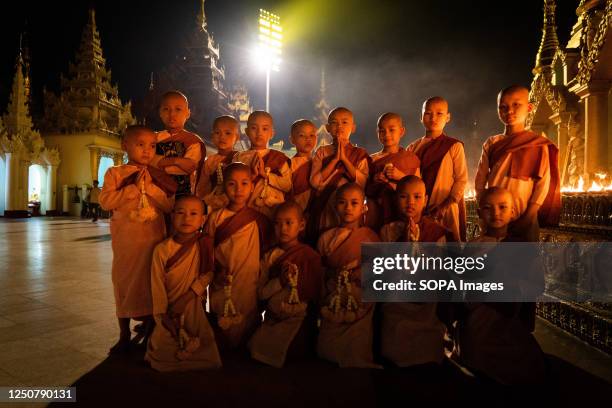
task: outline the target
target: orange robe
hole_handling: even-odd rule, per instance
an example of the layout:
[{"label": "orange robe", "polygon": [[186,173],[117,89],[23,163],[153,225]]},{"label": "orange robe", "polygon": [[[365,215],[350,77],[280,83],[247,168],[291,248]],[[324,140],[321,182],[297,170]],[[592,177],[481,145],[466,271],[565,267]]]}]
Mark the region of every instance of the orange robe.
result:
[{"label": "orange robe", "polygon": [[426,190],[429,197],[427,209],[430,210],[450,197],[454,200],[448,210],[443,216],[441,221],[444,226],[453,232],[455,241],[466,241],[466,216],[464,198],[464,192],[468,179],[467,167],[463,143],[457,139],[451,138],[443,134],[437,138],[423,137],[412,143],[408,148],[416,154],[421,159],[421,176],[426,185]]},{"label": "orange robe", "polygon": [[282,152],[272,149],[264,149],[262,150],[249,150],[240,152],[234,156],[233,161],[238,162],[242,162],[254,168],[255,168],[259,160],[263,160],[265,168],[269,168],[268,183],[266,190],[264,190],[265,184],[265,178],[259,175],[254,181],[254,190],[249,201],[249,206],[259,211],[271,219],[273,215],[275,207],[285,201],[285,194],[290,192],[292,188],[292,178],[290,164],[290,160]]},{"label": "orange robe", "polygon": [[[152,314],[151,285],[151,256],[156,245],[165,238],[165,225],[163,213],[171,212],[174,198],[152,181],[150,170],[134,165],[127,164],[109,168],[105,175],[104,184],[99,197],[101,208],[113,212],[110,226],[113,252],[112,277],[117,314],[118,318],[134,318]],[[135,184],[125,182],[137,178],[143,178],[147,200],[157,214],[155,219],[145,223],[130,219],[130,213],[138,208],[141,200],[140,188]]]},{"label": "orange robe", "polygon": [[[314,350],[314,346],[316,331],[316,305],[319,300],[323,285],[322,269],[320,257],[316,251],[304,244],[299,243],[295,246],[286,250],[277,247],[266,253],[261,262],[261,280],[258,292],[260,299],[267,302],[263,324],[257,330],[249,342],[249,347],[252,358],[276,367],[282,367],[289,355],[307,355]],[[282,302],[288,302],[291,291],[289,283],[282,273],[283,265],[287,262],[295,264],[298,269],[297,291],[301,307],[296,310],[289,310]]]},{"label": "orange robe", "polygon": [[[156,246],[153,254],[151,272],[151,282],[153,302],[153,313],[156,321],[156,325],[149,341],[145,358],[153,368],[159,371],[174,371],[191,370],[221,367],[221,361],[212,329],[206,317],[201,300],[206,294],[206,289],[212,278],[212,245],[208,251],[203,251],[197,242],[181,245],[171,237]],[[184,328],[189,336],[198,337],[200,341],[200,347],[186,359],[182,360],[177,358],[179,347],[178,341],[162,324],[161,315],[168,312],[168,308],[184,294],[192,290],[201,297],[194,297],[184,310]],[[185,253],[179,254],[180,249]]]},{"label": "orange robe", "polygon": [[[469,302],[463,305],[464,311],[458,321],[458,343],[454,352],[459,358],[462,364],[473,370],[484,374],[503,384],[514,385],[541,383],[545,378],[546,372],[546,364],[544,355],[539,345],[531,332],[534,315],[531,303],[491,303]],[[480,236],[471,242],[499,242],[497,238],[486,236]]]},{"label": "orange robe", "polygon": [[348,144],[346,153],[349,161],[353,164],[356,170],[355,180],[350,180],[345,168],[343,164],[338,163],[336,168],[326,180],[322,180],[322,170],[333,158],[335,154],[335,145],[325,145],[318,148],[312,160],[312,168],[310,178],[311,185],[316,191],[312,207],[311,217],[307,233],[309,237],[317,237],[323,232],[328,229],[339,225],[339,221],[334,210],[336,191],[340,186],[349,182],[355,182],[363,188],[365,188],[369,172],[369,165],[370,157],[365,149]]},{"label": "orange robe", "polygon": [[[323,303],[322,316],[317,346],[317,352],[320,357],[338,364],[342,367],[378,368],[373,359],[373,322],[374,304],[361,302],[361,276],[360,272],[361,252],[360,243],[365,242],[379,242],[379,238],[373,230],[364,227],[353,230],[343,227],[331,228],[320,236],[318,248],[326,268],[326,278],[325,297]],[[359,308],[354,313],[353,321],[338,322],[326,317],[324,312],[326,307],[330,310],[332,300],[342,289],[340,300],[343,307],[347,304],[348,298],[345,287],[338,287],[338,277],[343,270],[349,271],[350,291]]]},{"label": "orange robe", "polygon": [[386,183],[374,181],[374,177],[378,174],[384,172],[386,165],[392,165],[407,176],[412,175],[420,176],[420,160],[414,153],[401,147],[399,151],[395,153],[390,153],[378,152],[371,155],[372,161],[370,171],[370,175],[365,192],[368,200],[367,225],[377,231],[385,224],[391,222],[396,216],[395,192],[397,183],[393,181]]},{"label": "orange robe", "polygon": [[[444,359],[444,340],[445,327],[437,315],[437,303],[390,302],[392,303],[382,303],[381,354],[385,357],[401,367],[405,367],[432,362],[439,363]],[[420,232],[419,242],[435,242],[442,243],[447,242],[447,236],[452,240],[452,233],[440,224],[423,216],[419,224]],[[386,242],[400,242],[405,241],[406,222],[402,221],[397,221],[384,225],[381,231],[381,239]]]},{"label": "orange robe", "polygon": [[223,316],[226,298],[224,288],[227,275],[233,275],[232,292],[231,297],[237,311],[242,317],[242,321],[224,330],[219,329],[217,339],[225,345],[234,348],[246,341],[260,320],[258,308],[257,289],[260,276],[260,246],[263,239],[257,219],[252,217],[245,220],[241,213],[249,209],[236,212],[221,208],[210,215],[205,226],[206,234],[214,238],[215,252],[215,276],[209,290],[210,298],[210,310],[214,317],[213,324],[218,324],[218,320]]},{"label": "orange robe", "polygon": [[[475,180],[475,189],[478,198],[486,188],[496,186],[506,188],[514,197],[515,219],[524,213],[530,203],[540,205],[538,216],[539,225],[557,225],[559,220],[560,204],[560,191],[558,161],[558,149],[550,140],[543,136],[530,131],[526,131],[513,135],[498,135],[490,137],[483,145],[482,152]],[[533,231],[527,231],[524,236],[534,235]],[[534,229],[539,229],[535,224]]]}]

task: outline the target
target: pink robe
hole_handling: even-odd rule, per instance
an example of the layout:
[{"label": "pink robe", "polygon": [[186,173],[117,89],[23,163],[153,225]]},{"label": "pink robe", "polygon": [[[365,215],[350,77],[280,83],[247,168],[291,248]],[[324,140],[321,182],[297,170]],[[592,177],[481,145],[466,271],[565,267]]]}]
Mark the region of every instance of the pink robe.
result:
[{"label": "pink robe", "polygon": [[[379,238],[374,231],[364,227],[353,230],[342,227],[337,227],[329,230],[322,234],[318,243],[318,248],[327,268],[326,279],[326,289],[323,307],[328,306],[337,289],[337,278],[342,269],[350,270],[351,292],[359,307],[357,311],[355,320],[351,322],[334,322],[322,316],[317,347],[317,352],[320,357],[338,364],[343,367],[378,368],[373,359],[373,324],[374,304],[361,302],[360,263],[360,243],[365,242],[378,242]],[[342,304],[347,302],[347,298],[344,294],[341,299]]]},{"label": "pink robe", "polygon": [[[242,322],[234,325],[225,330],[218,329],[219,339],[231,348],[237,347],[244,342],[261,319],[258,309],[257,289],[260,276],[260,242],[259,229],[256,221],[251,221],[241,227],[222,242],[215,242],[215,277],[210,286],[210,310],[217,320],[223,315],[225,302],[224,281],[226,274],[233,274],[232,299],[238,313],[242,315]],[[206,234],[214,238],[218,231],[218,227],[228,219],[239,214],[227,209],[222,209],[214,212],[209,216],[205,228]]]},{"label": "pink robe", "polygon": [[[444,340],[445,326],[437,317],[437,303],[390,302],[392,303],[382,303],[381,354],[385,357],[401,367],[405,367],[432,362],[441,363],[444,357]],[[447,236],[452,237],[451,233],[440,224],[423,216],[419,224],[421,237],[420,242],[430,242],[445,243]],[[396,221],[383,226],[381,233],[381,240],[388,242],[404,242],[406,223],[402,221]]]},{"label": "pink robe", "polygon": [[[448,210],[443,216],[441,221],[444,226],[453,232],[454,240],[465,242],[466,220],[464,197],[464,192],[468,179],[467,167],[463,143],[447,136],[442,135],[435,139],[423,137],[412,143],[408,148],[421,158],[421,176],[426,184],[429,200],[427,206],[428,211],[450,197],[454,200]],[[449,143],[445,146],[439,146],[443,150],[434,149],[444,154],[439,161],[435,151],[428,148],[431,143],[437,143],[443,140]]]},{"label": "pink robe", "polygon": [[[192,245],[190,249],[171,266],[167,267],[168,261],[181,249],[181,245],[170,238],[157,245],[154,251],[151,270],[151,280],[153,303],[153,312],[156,322],[155,328],[148,344],[145,360],[149,362],[153,368],[159,371],[177,371],[213,368],[221,367],[221,361],[212,329],[206,317],[202,304],[201,297],[206,296],[206,288],[212,277],[212,269],[202,275],[200,268],[200,249],[198,245]],[[184,327],[188,334],[200,338],[200,348],[191,354],[188,359],[182,360],[178,359],[176,355],[179,350],[178,342],[162,324],[161,315],[167,312],[170,305],[175,302],[184,294],[192,290],[198,294],[200,298],[194,296],[193,300],[187,305],[183,313],[185,318]]]},{"label": "pink robe", "polygon": [[[173,197],[168,195],[152,182],[148,170],[132,165],[127,164],[110,168],[105,175],[103,188],[99,198],[101,207],[106,210],[113,212],[110,225],[113,255],[112,270],[112,278],[117,314],[118,318],[135,318],[152,314],[151,285],[150,279],[151,257],[155,246],[165,238],[165,230],[164,213],[170,212],[173,204]],[[138,172],[146,178],[145,184],[146,196],[158,217],[151,221],[143,223],[130,219],[130,212],[138,208],[141,196],[139,187],[135,184],[128,184],[122,188],[122,181]]]}]

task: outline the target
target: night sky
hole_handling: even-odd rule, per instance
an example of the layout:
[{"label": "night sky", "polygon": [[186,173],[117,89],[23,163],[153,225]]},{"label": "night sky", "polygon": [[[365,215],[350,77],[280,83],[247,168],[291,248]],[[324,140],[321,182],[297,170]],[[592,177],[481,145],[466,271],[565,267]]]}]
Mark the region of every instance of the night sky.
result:
[{"label": "night sky", "polygon": [[[474,1],[353,1],[307,0],[274,1],[206,0],[206,11],[209,30],[221,47],[221,57],[227,72],[226,85],[242,83],[247,85],[253,106],[264,108],[265,74],[254,67],[251,51],[256,43],[258,8],[265,8],[280,15],[285,34],[281,71],[272,75],[271,112],[276,119],[277,139],[286,137],[290,123],[301,117],[312,118],[319,91],[321,68],[325,65],[330,105],[344,105],[354,110],[358,129],[353,140],[373,152],[378,149],[375,131],[376,119],[382,112],[390,110],[403,114],[408,132],[404,144],[422,135],[419,117],[422,101],[429,96],[440,95],[448,98],[453,118],[447,129],[450,136],[463,138],[476,120],[481,138],[500,131],[501,126],[496,115],[496,94],[499,89],[513,83],[529,85],[541,34],[543,0],[527,0],[510,2]],[[195,23],[198,0],[153,1],[108,1],[75,2],[19,2],[14,13],[3,12],[0,27],[0,110],[5,110],[11,84],[20,31],[27,27],[32,60],[32,74],[35,109],[39,109],[43,86],[58,91],[60,73],[66,74],[79,44],[89,5],[94,4],[105,57],[123,101],[141,97],[147,89],[150,72],[158,70],[173,60],[180,44]],[[562,46],[568,41],[578,1],[558,1],[557,14],[558,35]]]}]

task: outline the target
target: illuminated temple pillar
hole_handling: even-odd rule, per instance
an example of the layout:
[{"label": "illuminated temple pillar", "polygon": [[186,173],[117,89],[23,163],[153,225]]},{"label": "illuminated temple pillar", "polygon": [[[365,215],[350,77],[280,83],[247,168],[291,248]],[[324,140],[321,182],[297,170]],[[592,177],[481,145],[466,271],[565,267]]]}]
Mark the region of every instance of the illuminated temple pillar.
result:
[{"label": "illuminated temple pillar", "polygon": [[608,171],[609,167],[608,148],[608,94],[610,87],[610,81],[593,81],[582,86],[575,90],[584,105],[585,127],[584,131],[585,147],[585,174],[590,178],[595,172],[602,171]]}]

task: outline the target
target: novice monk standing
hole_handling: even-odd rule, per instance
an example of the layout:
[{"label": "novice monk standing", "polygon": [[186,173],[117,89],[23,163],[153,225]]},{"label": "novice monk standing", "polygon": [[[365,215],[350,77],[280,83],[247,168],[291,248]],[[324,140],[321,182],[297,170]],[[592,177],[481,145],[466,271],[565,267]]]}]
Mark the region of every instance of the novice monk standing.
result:
[{"label": "novice monk standing", "polygon": [[311,217],[307,234],[310,239],[315,238],[328,229],[338,226],[340,222],[334,208],[336,191],[341,185],[351,182],[356,183],[363,189],[366,185],[370,158],[366,150],[352,145],[349,140],[350,136],[356,129],[353,114],[348,108],[338,107],[329,112],[326,128],[333,138],[333,144],[318,147],[312,162],[312,169],[310,177],[310,183],[317,192],[311,210]]},{"label": "novice monk standing", "polygon": [[[404,303],[383,303],[382,308],[383,313],[381,343],[381,355],[401,367],[430,363],[440,363],[444,357],[444,341],[445,325],[437,318],[437,303],[414,303],[406,302]],[[418,176],[408,176],[399,181],[396,192],[397,205],[400,212],[400,220],[384,225],[381,231],[381,240],[387,242],[433,242],[442,243],[453,240],[453,234],[441,224],[423,214],[427,199],[425,184]]]},{"label": "novice monk standing", "polygon": [[240,134],[240,123],[232,116],[225,115],[215,118],[213,124],[212,141],[217,149],[217,153],[207,157],[203,165],[196,189],[196,195],[204,200],[207,206],[208,213],[226,206],[228,203],[228,199],[223,190],[223,186],[222,173],[224,168],[231,163],[234,156],[237,152],[234,149],[234,145],[238,141]]},{"label": "novice monk standing", "polygon": [[397,182],[407,175],[420,175],[420,160],[414,153],[400,146],[401,139],[405,134],[405,128],[401,116],[395,113],[387,112],[379,117],[377,124],[378,138],[384,149],[371,155],[372,162],[370,170],[370,178],[366,190],[366,194],[368,198],[368,225],[377,231],[383,225],[392,221],[396,218],[395,203],[395,193]]},{"label": "novice monk standing", "polygon": [[258,293],[260,299],[267,302],[264,321],[250,340],[249,347],[252,358],[276,367],[282,367],[287,359],[310,356],[314,356],[317,325],[317,306],[323,285],[322,267],[320,255],[307,245],[300,242],[298,237],[305,227],[305,222],[300,205],[293,201],[287,201],[277,207],[275,215],[275,232],[278,245],[265,254],[261,262],[261,275]]},{"label": "novice monk standing", "polygon": [[[111,353],[128,351],[131,336],[130,319],[145,320],[144,334],[148,334],[152,328],[151,271],[151,256],[156,245],[164,239],[165,233],[164,213],[170,212],[177,184],[166,173],[149,166],[155,154],[156,135],[149,129],[142,126],[129,126],[125,132],[121,146],[127,153],[129,161],[124,165],[112,167],[105,174],[104,185],[99,197],[100,204],[103,209],[113,212],[110,225],[113,251],[112,277],[120,335],[119,341],[110,349]],[[143,336],[138,336],[134,339],[140,340]]]},{"label": "novice monk standing", "polygon": [[435,96],[426,100],[423,105],[421,121],[426,131],[426,135],[411,144],[409,148],[419,157],[421,177],[425,183],[429,201],[426,208],[429,215],[439,220],[444,226],[452,231],[455,240],[465,242],[466,215],[463,197],[468,178],[465,155],[462,141],[444,135],[444,128],[451,118],[448,108],[448,103],[444,98]]},{"label": "novice monk standing", "polygon": [[486,187],[503,187],[511,193],[514,199],[515,214],[510,226],[510,234],[517,238],[521,237],[524,241],[539,241],[539,225],[557,225],[561,206],[558,161],[558,149],[551,140],[526,128],[526,120],[533,107],[529,102],[529,90],[524,87],[515,85],[504,89],[498,94],[498,112],[500,120],[504,123],[504,133],[489,138],[483,145],[482,152],[475,180],[475,188],[478,199]]},{"label": "novice monk standing", "polygon": [[[544,380],[546,371],[544,354],[532,334],[530,303],[472,302],[463,305],[464,310],[458,322],[458,345],[454,352],[460,362],[478,374],[482,374],[504,384],[513,385],[538,383]],[[500,187],[492,187],[481,192],[478,213],[485,226],[482,234],[472,242],[500,242],[508,239],[508,226],[514,215],[514,199],[508,191]],[[509,273],[516,278],[506,281],[505,291],[509,289],[509,284],[518,283],[520,271],[510,270]],[[533,280],[529,286],[533,287]]]},{"label": "novice monk standing", "polygon": [[166,173],[172,175],[178,185],[177,196],[192,194],[195,190],[199,174],[206,155],[205,145],[199,136],[184,129],[185,124],[190,116],[187,97],[179,91],[170,91],[162,95],[159,111],[160,117],[166,129],[157,133],[157,142],[156,155],[152,163],[156,167],[163,169]]},{"label": "novice monk standing", "polygon": [[341,223],[338,227],[332,228],[323,233],[318,242],[318,249],[326,269],[325,279],[326,283],[317,348],[318,355],[322,358],[336,363],[343,367],[377,367],[373,360],[373,322],[374,304],[361,302],[361,242],[378,242],[379,238],[373,230],[362,226],[365,213],[364,194],[362,188],[357,183],[346,183],[339,188],[336,195],[336,210]]},{"label": "novice monk standing", "polygon": [[203,369],[221,367],[221,361],[213,333],[201,302],[206,295],[206,289],[213,276],[213,251],[212,240],[199,233],[205,219],[203,202],[195,196],[183,196],[177,199],[172,216],[174,235],[156,246],[153,254],[151,272],[151,282],[154,314],[156,325],[149,342],[145,358],[157,371],[171,371]]},{"label": "novice monk standing", "polygon": [[291,134],[290,139],[292,144],[296,147],[297,153],[291,159],[292,181],[292,189],[290,197],[299,204],[306,216],[309,214],[311,198],[313,197],[313,192],[310,183],[310,176],[312,168],[312,153],[317,143],[317,129],[311,121],[305,119],[301,119],[294,122],[291,127]]},{"label": "novice monk standing", "polygon": [[248,205],[264,214],[271,220],[275,206],[285,201],[284,194],[290,192],[292,187],[290,161],[282,152],[268,148],[268,144],[275,133],[273,119],[269,113],[264,111],[255,111],[249,115],[245,132],[250,140],[251,148],[247,151],[239,152],[232,161],[242,162],[251,167],[254,180],[254,190],[249,201]]},{"label": "novice monk standing", "polygon": [[217,339],[220,348],[235,348],[246,343],[261,318],[258,308],[257,289],[259,278],[260,255],[266,249],[273,234],[269,221],[265,216],[247,205],[253,191],[252,174],[249,166],[242,163],[232,163],[226,167],[223,175],[225,192],[229,200],[228,206],[212,213],[208,218],[205,228],[206,233],[214,238],[215,254],[215,263],[214,280],[210,287],[210,310],[213,317],[212,324],[218,328]]}]

